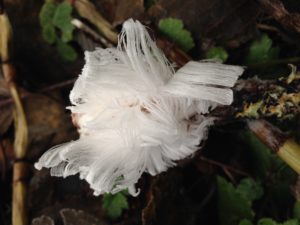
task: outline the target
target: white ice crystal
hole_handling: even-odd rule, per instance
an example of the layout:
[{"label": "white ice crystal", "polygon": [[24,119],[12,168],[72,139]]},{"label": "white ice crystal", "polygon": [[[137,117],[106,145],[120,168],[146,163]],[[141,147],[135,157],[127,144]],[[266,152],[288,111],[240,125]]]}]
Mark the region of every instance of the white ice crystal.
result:
[{"label": "white ice crystal", "polygon": [[199,147],[200,142],[205,139],[208,126],[213,123],[213,118],[207,116],[208,111],[220,104],[225,105],[231,104],[233,97],[231,88],[243,71],[242,67],[209,62],[200,62],[190,61],[175,73],[172,67],[140,22],[130,19],[124,23],[122,32],[119,37],[119,43],[118,48],[98,49],[93,52],[85,52],[86,64],[70,95],[72,106],[68,108],[76,115],[80,134],[80,139],[53,148],[46,152],[35,165],[38,170],[43,167],[51,168],[51,175],[65,177],[79,173],[81,178],[89,183],[95,194],[114,193],[127,188],[132,195],[138,194],[135,185],[144,171],[153,175],[163,172],[175,165],[177,161],[193,154]]}]

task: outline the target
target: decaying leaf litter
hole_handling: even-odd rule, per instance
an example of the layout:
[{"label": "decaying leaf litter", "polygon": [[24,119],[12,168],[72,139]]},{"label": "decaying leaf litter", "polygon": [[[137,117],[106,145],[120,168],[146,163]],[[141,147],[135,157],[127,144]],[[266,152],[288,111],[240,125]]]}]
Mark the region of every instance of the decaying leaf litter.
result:
[{"label": "decaying leaf litter", "polygon": [[[17,72],[17,84],[24,107],[29,131],[29,143],[26,161],[31,166],[45,150],[54,145],[77,138],[77,133],[71,121],[70,114],[64,108],[69,104],[67,96],[74,80],[80,72],[83,65],[83,50],[116,45],[116,36],[125,20],[131,17],[138,19],[150,28],[151,35],[169,59],[180,67],[191,59],[198,60],[208,58],[218,59],[228,64],[247,66],[246,72],[234,88],[235,92],[235,100],[232,106],[217,108],[211,113],[221,119],[210,130],[208,141],[201,143],[204,147],[193,156],[179,162],[178,166],[154,177],[144,174],[138,184],[142,191],[137,198],[128,197],[126,191],[114,196],[94,197],[88,185],[75,177],[64,179],[51,178],[47,170],[39,172],[30,167],[30,176],[24,180],[28,185],[28,219],[23,224],[165,224],[280,224],[298,224],[299,212],[297,174],[257,139],[247,126],[247,119],[263,119],[284,132],[284,136],[299,140],[299,76],[296,68],[299,62],[298,33],[300,5],[295,1],[216,1],[138,1],[134,0],[123,2],[104,1],[90,2],[85,0],[72,2],[45,2],[27,4],[17,1],[5,1],[5,10],[12,25],[13,35],[13,52],[12,63]],[[12,167],[14,160],[12,145],[17,127],[12,124],[13,101],[4,87],[0,100],[2,121],[1,125],[1,191],[7,193],[1,201],[0,224],[10,224],[11,219]],[[42,21],[41,11],[45,4],[54,4],[53,16],[49,15],[47,25]],[[80,21],[80,27],[73,19]]]}]

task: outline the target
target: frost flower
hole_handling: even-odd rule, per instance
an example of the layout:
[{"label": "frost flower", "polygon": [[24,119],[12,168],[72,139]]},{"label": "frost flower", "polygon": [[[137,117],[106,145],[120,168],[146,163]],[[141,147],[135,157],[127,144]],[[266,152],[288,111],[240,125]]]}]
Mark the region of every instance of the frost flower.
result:
[{"label": "frost flower", "polygon": [[176,161],[191,155],[198,149],[202,140],[206,138],[207,127],[213,123],[213,118],[208,117],[207,113],[213,108],[220,104],[227,105],[231,104],[233,97],[231,88],[243,71],[242,67],[209,62],[200,62],[190,61],[175,73],[172,67],[140,22],[130,19],[124,23],[122,32],[119,37],[119,44],[117,48],[99,49],[85,54],[86,63],[81,74],[75,84],[70,96],[72,104],[69,108],[77,118],[80,136],[78,140],[57,146],[46,152],[35,165],[38,170],[43,167],[51,168],[51,175],[65,177],[79,173],[81,178],[89,183],[95,194],[114,193],[127,188],[132,195],[138,194],[134,186],[144,171],[154,176],[177,164]]}]

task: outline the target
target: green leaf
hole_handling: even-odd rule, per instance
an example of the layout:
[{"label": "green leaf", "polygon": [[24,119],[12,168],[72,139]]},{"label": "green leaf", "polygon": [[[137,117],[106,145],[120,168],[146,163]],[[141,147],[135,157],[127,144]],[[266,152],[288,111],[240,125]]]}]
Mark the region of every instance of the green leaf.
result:
[{"label": "green leaf", "polygon": [[72,40],[73,36],[73,31],[75,28],[73,24],[71,22],[72,17],[71,16],[73,10],[72,6],[68,3],[66,2],[62,2],[64,3],[59,4],[55,12],[53,19],[53,25],[60,29],[62,33],[62,41],[65,42]]},{"label": "green leaf", "polygon": [[222,61],[223,62],[225,62],[228,58],[228,54],[224,48],[222,47],[213,47],[209,49],[206,54],[206,58],[209,59],[218,59]]},{"label": "green leaf", "polygon": [[50,44],[53,44],[55,41],[57,37],[56,36],[55,27],[50,24],[48,25],[43,26],[42,31],[42,33],[44,40]]},{"label": "green leaf", "polygon": [[300,201],[296,201],[294,205],[293,212],[293,217],[299,220],[300,220]]},{"label": "green leaf", "polygon": [[103,197],[103,207],[107,212],[108,216],[112,219],[116,219],[120,217],[122,215],[122,211],[125,209],[128,209],[129,206],[128,205],[127,199],[124,193],[123,192],[119,192],[119,193],[112,195],[114,194],[105,194]]},{"label": "green leaf", "polygon": [[245,142],[249,147],[248,156],[250,161],[256,163],[252,163],[252,169],[255,174],[261,178],[265,178],[270,170],[271,170],[272,161],[271,156],[272,155],[270,151],[257,137],[253,132],[249,131],[244,131],[240,133],[240,136]]},{"label": "green leaf", "polygon": [[252,221],[251,221],[247,219],[244,219],[240,221],[239,224],[240,225],[253,225]]},{"label": "green leaf", "polygon": [[258,225],[278,225],[278,223],[270,218],[263,218],[258,221]]},{"label": "green leaf", "polygon": [[258,40],[253,42],[250,47],[248,55],[246,57],[246,63],[249,64],[260,63],[268,61],[274,59],[278,58],[279,52],[279,48],[277,47],[272,47],[272,40],[265,34]]},{"label": "green leaf", "polygon": [[42,7],[40,12],[39,14],[39,18],[41,26],[44,27],[50,25],[52,25],[53,16],[54,16],[56,8],[56,5],[51,0],[47,0]]},{"label": "green leaf", "polygon": [[251,203],[252,203],[252,201],[256,200],[262,197],[263,193],[263,189],[262,186],[253,179],[251,178],[246,178],[242,179],[236,189],[237,193],[238,193],[246,200]]},{"label": "green leaf", "polygon": [[282,214],[282,210],[285,210],[291,207],[291,203],[294,202],[294,197],[291,192],[291,185],[292,185],[296,182],[297,178],[297,174],[281,159],[276,155],[272,155],[271,157],[272,161],[272,168],[271,173],[273,176],[273,180],[271,184],[269,184],[269,188],[268,190],[270,197],[267,204],[272,205],[272,217],[278,217]]},{"label": "green leaf", "polygon": [[195,45],[191,34],[188,30],[184,29],[183,23],[181,20],[173,18],[168,18],[164,19],[159,20],[159,29],[162,33],[173,41],[177,44],[185,51],[192,49]]},{"label": "green leaf", "polygon": [[74,48],[70,45],[61,41],[57,41],[57,49],[60,54],[64,60],[68,61],[72,61],[76,60],[77,57],[77,53]]},{"label": "green leaf", "polygon": [[73,29],[71,30],[64,30],[66,31],[62,32],[62,35],[61,40],[64,42],[68,42],[72,40],[73,38]]},{"label": "green leaf", "polygon": [[288,220],[281,224],[284,225],[299,225],[299,221],[296,219],[292,219]]},{"label": "green leaf", "polygon": [[263,218],[258,221],[258,225],[299,225],[299,221],[296,219],[291,219],[286,221],[282,223],[279,223],[270,218]]},{"label": "green leaf", "polygon": [[218,191],[218,211],[220,223],[223,225],[227,225],[238,224],[240,220],[245,219],[251,220],[254,218],[254,214],[251,208],[251,204],[246,200],[237,192],[232,184],[228,182],[223,178],[221,177],[217,177]]}]

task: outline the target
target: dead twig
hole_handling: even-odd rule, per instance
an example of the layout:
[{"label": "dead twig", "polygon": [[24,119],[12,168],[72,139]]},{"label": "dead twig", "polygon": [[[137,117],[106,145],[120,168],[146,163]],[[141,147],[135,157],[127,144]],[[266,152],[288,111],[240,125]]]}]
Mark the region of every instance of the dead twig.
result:
[{"label": "dead twig", "polygon": [[[60,89],[68,86],[74,84],[77,78],[73,78],[75,79],[72,79],[57,83],[58,84],[51,85],[44,88],[40,89],[34,93],[30,92],[25,92],[20,95],[20,98],[23,99],[34,96],[41,93],[46,93],[51,91]],[[11,98],[8,98],[1,101],[0,102],[0,107],[7,106],[5,105],[11,104],[15,101]]]},{"label": "dead twig", "polygon": [[2,68],[3,74],[15,106],[14,113],[15,130],[14,149],[15,160],[13,168],[13,182],[12,186],[13,190],[12,205],[12,225],[28,225],[27,206],[27,186],[25,181],[28,176],[28,163],[24,160],[26,156],[28,143],[28,129],[27,125],[26,118],[20,97],[18,89],[15,80],[16,75],[14,67],[10,62],[10,51],[12,36],[12,31],[9,19],[3,9],[3,2],[1,7],[0,22],[0,58],[2,62]]},{"label": "dead twig", "polygon": [[272,152],[276,154],[292,168],[300,175],[300,145],[296,143],[293,139],[289,138],[280,130],[276,127],[264,120],[249,120],[248,123],[250,129]]},{"label": "dead twig", "polygon": [[13,148],[12,143],[7,139],[2,139],[0,142],[0,178],[3,180],[5,180],[6,176],[6,171],[7,173],[8,168],[10,168],[10,162],[12,162],[14,157]]},{"label": "dead twig", "polygon": [[258,23],[257,25],[256,23],[256,27],[259,29],[269,31],[275,32],[279,33],[280,32],[279,29],[278,29],[275,27],[270,25]]},{"label": "dead twig", "polygon": [[118,38],[118,37],[117,33],[113,30],[113,26],[99,13],[93,3],[88,0],[70,0],[70,1],[74,6],[81,17],[88,20],[90,23],[94,24],[101,34],[108,40],[113,44],[117,44]]},{"label": "dead twig", "polygon": [[87,34],[87,35],[91,36],[94,40],[95,41],[100,43],[106,47],[113,47],[113,45],[88,26],[78,19],[72,19],[71,23],[77,28],[81,30]]},{"label": "dead twig", "polygon": [[296,13],[289,13],[283,4],[280,0],[259,0],[259,2],[265,10],[267,14],[268,14],[277,21],[284,27],[292,30],[296,32],[300,33],[300,15]]},{"label": "dead twig", "polygon": [[203,156],[200,156],[199,158],[200,160],[215,166],[217,166],[221,168],[222,168],[222,169],[228,176],[228,172],[230,171],[237,174],[245,176],[250,176],[249,174],[243,171],[233,167],[229,165],[224,164],[220,162],[210,159],[207,158]]}]

